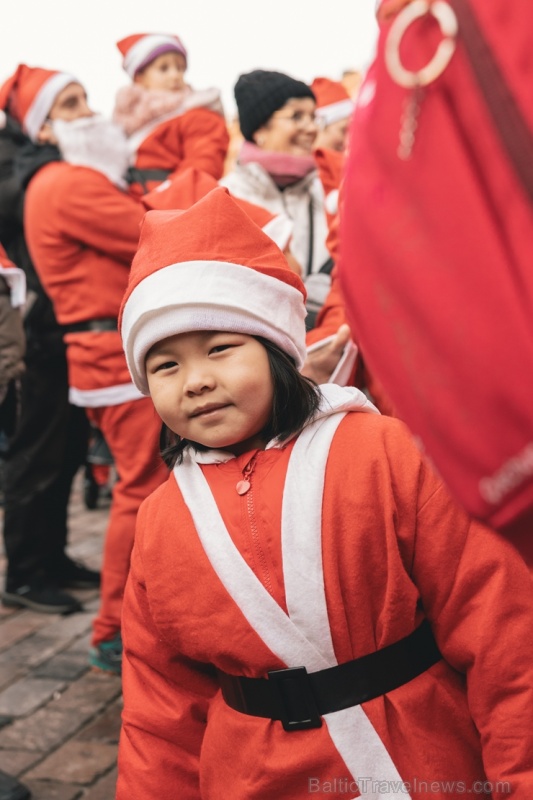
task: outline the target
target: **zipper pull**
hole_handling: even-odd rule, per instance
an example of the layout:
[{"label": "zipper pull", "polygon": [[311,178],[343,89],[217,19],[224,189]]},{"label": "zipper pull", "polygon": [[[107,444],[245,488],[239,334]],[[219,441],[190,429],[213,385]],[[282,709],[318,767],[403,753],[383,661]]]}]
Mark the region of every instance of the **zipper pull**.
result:
[{"label": "zipper pull", "polygon": [[243,479],[238,481],[236,485],[236,490],[238,494],[242,496],[248,492],[251,487],[251,475],[255,466],[256,453],[254,456],[250,460],[243,470]]}]

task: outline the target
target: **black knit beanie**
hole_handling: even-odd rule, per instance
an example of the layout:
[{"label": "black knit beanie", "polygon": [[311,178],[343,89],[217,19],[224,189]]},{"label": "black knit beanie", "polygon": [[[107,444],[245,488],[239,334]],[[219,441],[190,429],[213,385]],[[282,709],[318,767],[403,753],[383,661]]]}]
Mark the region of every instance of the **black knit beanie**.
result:
[{"label": "black knit beanie", "polygon": [[253,141],[252,136],[278,109],[282,108],[289,99],[308,97],[315,100],[315,95],[309,86],[303,82],[279,72],[260,70],[254,70],[239,77],[234,88],[234,94],[238,111],[241,132],[246,140]]}]

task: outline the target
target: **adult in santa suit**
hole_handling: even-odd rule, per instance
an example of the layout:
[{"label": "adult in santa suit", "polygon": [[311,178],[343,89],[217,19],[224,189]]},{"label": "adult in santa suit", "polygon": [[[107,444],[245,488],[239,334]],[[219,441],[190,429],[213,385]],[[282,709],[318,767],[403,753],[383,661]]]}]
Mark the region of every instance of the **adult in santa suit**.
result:
[{"label": "adult in santa suit", "polygon": [[[530,635],[533,609],[530,574],[510,544],[465,516],[421,457],[401,421],[380,416],[357,390],[325,385],[318,408],[301,433],[266,442],[244,425],[238,439],[231,414],[220,413],[218,425],[199,422],[201,448],[186,446],[169,479],[141,506],[124,605],[124,713],[119,755],[118,799],[201,800],[310,797],[446,798],[493,785],[492,797],[526,800],[533,790],[533,642]],[[189,410],[180,435],[186,435],[197,416],[191,409],[215,405],[228,390],[227,375],[212,365],[232,350],[225,337],[246,332],[244,347],[257,336],[281,349],[298,366],[305,358],[304,289],[273,244],[249,224],[230,197],[217,189],[185,213],[146,215],[121,314],[121,332],[132,377],[141,392],[151,392],[167,423]],[[303,666],[312,674],[335,667],[371,654],[380,658],[384,683],[400,671],[401,659],[383,660],[383,650],[425,628],[428,619],[439,649],[409,680],[361,702],[325,712],[306,729],[285,730],[272,708],[271,720],[243,705],[251,690],[291,676],[282,673],[260,683],[271,671]],[[198,342],[198,330],[206,337],[205,356],[191,356],[186,341]],[[285,724],[304,717],[286,710]],[[423,647],[418,644],[407,660],[419,659]],[[160,394],[167,381],[177,390]],[[377,676],[367,675],[367,689]]]},{"label": "adult in santa suit", "polygon": [[123,57],[123,67],[133,83],[121,88],[117,94],[113,118],[124,130],[128,137],[132,168],[129,173],[132,193],[138,195],[156,187],[162,180],[189,168],[199,169],[218,179],[222,177],[229,140],[219,89],[195,90],[185,82],[184,76],[188,65],[188,54],[181,40],[176,35],[143,33],[129,36],[119,41],[117,46]]},{"label": "adult in santa suit", "polygon": [[30,112],[28,128],[23,128],[14,117],[25,118],[41,85],[49,80],[64,81],[67,77],[48,70],[32,70],[22,65],[0,88],[0,238],[9,257],[26,275],[27,295],[23,311],[23,320],[26,343],[25,370],[18,383],[20,408],[15,427],[10,433],[4,455],[4,515],[3,536],[7,562],[2,603],[15,607],[27,607],[42,613],[64,614],[80,610],[80,601],[64,588],[97,588],[100,584],[100,574],[67,556],[68,530],[68,505],[73,479],[87,456],[88,422],[84,410],[69,403],[66,351],[61,327],[57,322],[51,302],[43,288],[29,254],[23,228],[23,214],[26,186],[32,176],[48,162],[61,158],[57,148],[39,143]]},{"label": "adult in santa suit", "polygon": [[[19,122],[39,141],[57,143],[64,160],[47,164],[32,178],[27,189],[25,209],[25,232],[32,259],[45,289],[53,303],[58,322],[65,327],[71,403],[84,407],[91,421],[101,430],[112,452],[119,478],[115,486],[105,543],[100,610],[94,622],[92,664],[118,672],[120,668],[120,619],[123,591],[129,565],[136,513],[140,502],[164,479],[166,471],[158,453],[159,422],[150,401],[140,395],[129,377],[116,324],[120,302],[128,280],[129,267],[138,242],[139,227],[145,208],[117,186],[128,161],[122,131],[89,110],[84,88],[73,77],[60,72],[48,74],[36,90],[31,102],[21,109]],[[14,79],[29,82],[34,75],[27,67]]]}]

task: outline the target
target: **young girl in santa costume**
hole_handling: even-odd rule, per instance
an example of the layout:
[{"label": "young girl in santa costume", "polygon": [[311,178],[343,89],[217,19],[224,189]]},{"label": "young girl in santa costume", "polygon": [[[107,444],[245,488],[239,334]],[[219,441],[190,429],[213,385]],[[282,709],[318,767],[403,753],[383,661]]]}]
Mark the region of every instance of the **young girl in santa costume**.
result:
[{"label": "young girl in santa costume", "polygon": [[133,84],[121,88],[117,94],[113,118],[124,129],[129,141],[132,157],[132,167],[129,174],[132,194],[139,195],[145,193],[167,178],[190,167],[205,171],[217,180],[222,177],[229,140],[219,89],[194,90],[184,81],[188,63],[187,51],[178,36],[167,34],[135,34],[118,41],[117,46],[123,56],[123,67]]},{"label": "young girl in santa costume", "polygon": [[188,210],[147,213],[121,314],[122,339],[133,380],[142,392],[149,393],[166,427],[165,454],[173,468],[168,480],[141,505],[124,606],[123,727],[120,741],[118,800],[222,800],[333,798],[448,798],[484,789],[491,797],[529,800],[533,795],[533,599],[530,573],[512,546],[459,510],[417,450],[401,421],[380,416],[357,389],[312,385],[297,372],[305,356],[304,289],[278,249],[219,186]]}]

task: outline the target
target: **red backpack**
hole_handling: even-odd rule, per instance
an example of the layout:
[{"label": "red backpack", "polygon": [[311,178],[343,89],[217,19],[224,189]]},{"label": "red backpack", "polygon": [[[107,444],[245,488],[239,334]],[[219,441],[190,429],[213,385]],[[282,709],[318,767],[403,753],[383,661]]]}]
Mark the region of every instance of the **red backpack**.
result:
[{"label": "red backpack", "polygon": [[493,527],[525,540],[533,526],[533,134],[533,3],[529,0],[414,0],[381,28],[377,56],[362,86],[352,124],[341,203],[341,248],[339,270],[349,318],[366,361],[458,500],[473,515]]}]

